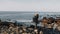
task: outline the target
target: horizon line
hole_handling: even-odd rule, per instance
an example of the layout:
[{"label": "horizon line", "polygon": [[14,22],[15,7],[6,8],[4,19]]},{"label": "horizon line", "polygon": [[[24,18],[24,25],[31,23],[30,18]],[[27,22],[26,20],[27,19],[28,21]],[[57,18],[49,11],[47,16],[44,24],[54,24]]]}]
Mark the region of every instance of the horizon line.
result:
[{"label": "horizon line", "polygon": [[[58,12],[56,11],[0,11],[1,12]],[[59,10],[59,12],[60,12],[60,11]]]}]

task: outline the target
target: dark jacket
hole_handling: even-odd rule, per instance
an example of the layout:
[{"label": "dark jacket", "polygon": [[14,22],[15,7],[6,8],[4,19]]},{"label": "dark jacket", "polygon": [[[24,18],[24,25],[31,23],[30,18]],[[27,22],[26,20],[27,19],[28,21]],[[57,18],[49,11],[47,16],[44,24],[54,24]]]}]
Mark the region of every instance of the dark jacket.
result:
[{"label": "dark jacket", "polygon": [[33,22],[38,23],[38,21],[39,15],[37,13],[37,15],[33,17]]}]

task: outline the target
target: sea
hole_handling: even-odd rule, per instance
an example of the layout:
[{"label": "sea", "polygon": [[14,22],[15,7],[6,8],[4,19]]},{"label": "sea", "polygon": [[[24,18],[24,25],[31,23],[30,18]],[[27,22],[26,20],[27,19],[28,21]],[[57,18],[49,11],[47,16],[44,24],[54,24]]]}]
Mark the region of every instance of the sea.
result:
[{"label": "sea", "polygon": [[[14,20],[19,22],[19,24],[21,20],[21,22],[28,22],[32,21],[33,18],[35,13],[37,12],[32,12],[26,11],[28,12],[24,11],[17,11],[19,12],[15,11],[17,12],[13,11],[0,11],[0,19],[3,21],[10,20]],[[46,18],[50,17],[57,18],[55,17],[60,17],[60,12],[38,12],[39,16],[39,19],[42,19],[44,17],[48,17]],[[25,23],[28,24],[30,23]],[[22,23],[22,24],[23,24],[24,23]]]},{"label": "sea", "polygon": [[[23,19],[22,20],[26,19],[24,20],[32,20],[33,16],[34,16],[35,12],[23,12],[19,11],[21,12],[17,12],[11,11],[12,12],[8,11],[0,11],[0,19],[10,19],[19,20]],[[60,12],[38,12],[40,20],[41,19],[44,17],[54,17],[55,19],[56,16],[60,16]]]}]

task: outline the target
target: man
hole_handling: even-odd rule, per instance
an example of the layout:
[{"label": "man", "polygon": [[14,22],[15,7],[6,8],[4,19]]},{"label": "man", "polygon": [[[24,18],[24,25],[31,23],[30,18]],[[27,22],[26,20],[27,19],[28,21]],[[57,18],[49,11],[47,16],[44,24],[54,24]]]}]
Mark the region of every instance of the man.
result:
[{"label": "man", "polygon": [[36,24],[36,28],[38,23],[39,23],[38,18],[39,18],[39,14],[35,14],[33,18],[33,22],[37,23]]}]

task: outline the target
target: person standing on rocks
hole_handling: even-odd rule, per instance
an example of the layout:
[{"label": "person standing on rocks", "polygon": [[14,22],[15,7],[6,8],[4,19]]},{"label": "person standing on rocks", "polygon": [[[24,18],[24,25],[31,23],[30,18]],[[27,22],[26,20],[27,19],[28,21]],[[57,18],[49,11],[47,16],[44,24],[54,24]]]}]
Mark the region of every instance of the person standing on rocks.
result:
[{"label": "person standing on rocks", "polygon": [[38,17],[39,19],[39,14],[35,14],[33,18],[33,22],[35,22],[37,28],[37,26],[38,22],[39,24]]}]

